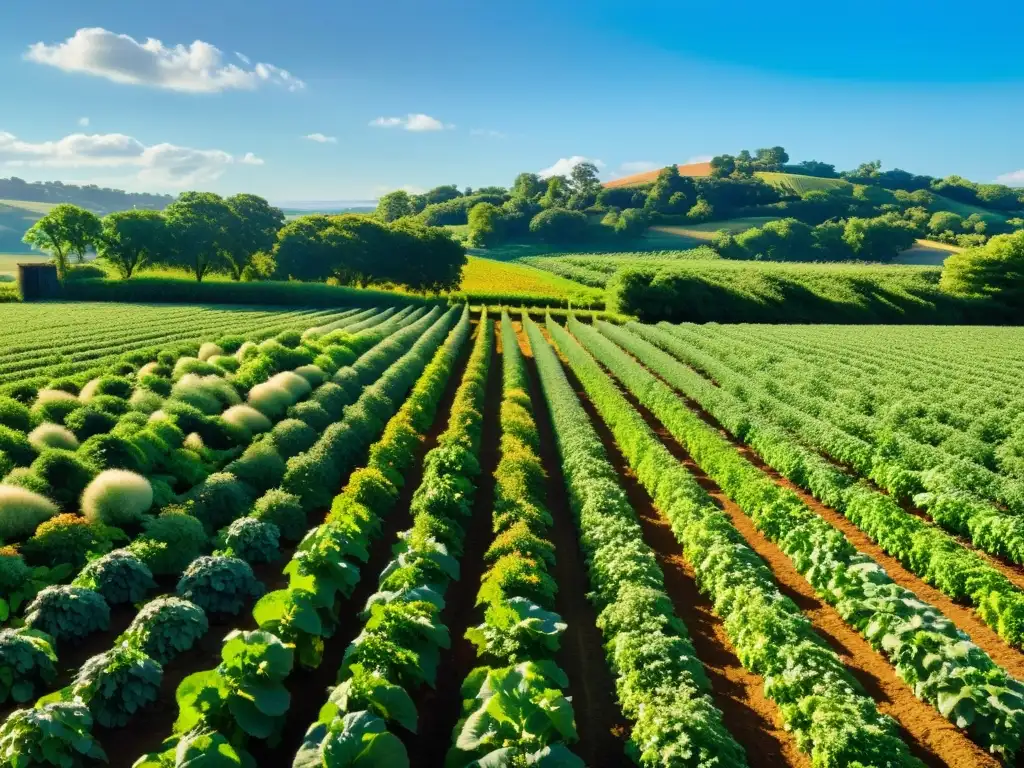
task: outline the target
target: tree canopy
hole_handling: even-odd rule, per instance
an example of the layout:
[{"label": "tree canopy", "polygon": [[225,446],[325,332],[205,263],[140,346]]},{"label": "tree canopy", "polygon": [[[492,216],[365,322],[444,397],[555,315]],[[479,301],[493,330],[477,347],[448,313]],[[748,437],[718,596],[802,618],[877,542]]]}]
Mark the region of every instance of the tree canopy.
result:
[{"label": "tree canopy", "polygon": [[955,294],[992,297],[1011,307],[1024,309],[1024,229],[1010,234],[999,235],[990,239],[984,246],[968,249],[952,255],[945,261],[940,283],[942,289]]},{"label": "tree canopy", "polygon": [[36,222],[24,235],[24,242],[50,254],[57,268],[58,276],[62,279],[66,275],[70,254],[76,254],[80,262],[84,260],[85,252],[96,243],[101,227],[99,218],[91,212],[72,204],[59,204]]}]

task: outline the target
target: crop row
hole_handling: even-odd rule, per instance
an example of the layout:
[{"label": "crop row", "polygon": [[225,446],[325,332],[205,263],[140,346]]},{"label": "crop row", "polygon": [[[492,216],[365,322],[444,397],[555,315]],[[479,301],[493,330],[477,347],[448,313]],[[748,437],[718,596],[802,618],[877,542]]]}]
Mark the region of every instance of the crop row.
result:
[{"label": "crop row", "polygon": [[[854,548],[841,532],[808,508],[793,492],[778,485],[738,453],[728,440],[694,414],[668,387],[616,345],[591,328],[575,326],[590,350],[659,419],[699,465],[743,511],[766,537],[778,545],[821,598],[835,606],[840,615],[891,661],[899,677],[912,687],[916,696],[933,705],[941,714],[965,730],[974,741],[1009,761],[1019,750],[1024,732],[1024,686],[1005,672],[936,609],[893,581],[878,564]],[[581,369],[589,368],[592,379],[603,373],[581,347],[574,358]]]},{"label": "crop row", "polygon": [[[304,459],[324,441],[314,428],[293,418],[294,429],[271,433],[263,443],[269,452],[282,456],[275,462],[264,459],[256,463],[257,472],[213,475],[207,481],[206,491],[189,499],[191,503],[183,512],[166,511],[156,520],[165,520],[174,533],[172,555],[187,566],[178,585],[178,598],[159,598],[143,608],[132,627],[110,651],[87,662],[72,685],[34,710],[19,710],[4,723],[4,733],[29,733],[27,744],[52,737],[39,729],[61,718],[75,721],[64,725],[86,742],[93,717],[107,726],[123,725],[131,715],[153,698],[162,673],[161,664],[188,647],[207,630],[206,615],[236,614],[250,597],[262,591],[248,563],[272,559],[279,553],[278,537],[281,532],[300,533],[305,527],[306,512],[299,498],[282,490],[269,490],[253,504],[254,494],[279,482],[287,488],[294,484],[295,471],[309,465]],[[380,373],[418,337],[437,336],[426,331],[437,312],[387,339],[359,358],[355,368],[339,368],[334,381],[321,384],[311,399],[325,411],[328,404],[335,415],[326,414],[328,423],[340,417],[345,401],[352,402],[345,390],[357,395],[364,385],[379,378],[378,386],[389,377]],[[208,533],[221,524],[229,524],[226,548],[210,557],[202,554]],[[345,409],[346,419],[358,421],[359,402]],[[144,544],[135,550],[145,558],[148,548]],[[279,406],[289,399],[278,394],[275,399]]]},{"label": "crop row", "polygon": [[710,685],[686,631],[665,592],[664,578],[653,551],[645,544],[639,522],[604,451],[602,443],[568,381],[558,359],[535,323],[524,317],[525,324],[557,442],[565,479],[592,588],[590,596],[599,612],[598,625],[604,637],[608,662],[616,678],[617,695],[623,712],[633,723],[630,748],[643,766],[659,766],[716,764],[724,766],[745,766],[744,753],[723,724],[722,715],[709,697]]}]

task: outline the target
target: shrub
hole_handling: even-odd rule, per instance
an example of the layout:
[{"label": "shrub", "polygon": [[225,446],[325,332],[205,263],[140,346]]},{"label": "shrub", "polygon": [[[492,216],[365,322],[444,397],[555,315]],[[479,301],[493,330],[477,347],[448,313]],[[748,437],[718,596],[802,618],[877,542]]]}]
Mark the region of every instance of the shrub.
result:
[{"label": "shrub", "polygon": [[147,468],[146,456],[133,442],[125,438],[107,434],[101,434],[90,437],[82,444],[77,453],[82,460],[101,470],[110,469],[122,469],[134,472],[144,472]]},{"label": "shrub", "polygon": [[278,489],[274,489],[267,492],[256,501],[250,514],[253,518],[271,523],[277,527],[284,538],[291,541],[298,541],[305,535],[307,528],[307,517],[298,497]]},{"label": "shrub", "polygon": [[282,457],[286,459],[299,454],[311,448],[316,442],[318,437],[316,431],[303,422],[296,419],[286,419],[276,424],[271,433],[271,438]]},{"label": "shrub", "polygon": [[24,560],[23,556],[12,546],[0,547],[0,596],[7,598],[13,593],[19,591],[30,579],[32,574],[31,570]]},{"label": "shrub", "polygon": [[207,476],[208,472],[200,457],[194,452],[184,448],[173,450],[163,463],[163,469],[177,480],[181,487],[191,488],[202,482]]},{"label": "shrub", "polygon": [[81,494],[97,473],[95,468],[81,459],[72,451],[53,448],[44,449],[30,467],[33,472],[50,485],[52,499],[62,506],[71,506],[77,501]]},{"label": "shrub", "polygon": [[241,457],[226,466],[224,471],[234,475],[247,484],[261,492],[278,485],[283,478],[286,468],[285,462],[271,442],[267,441],[261,441],[248,447]]},{"label": "shrub", "polygon": [[163,596],[153,600],[142,607],[124,634],[125,640],[140,649],[159,663],[165,665],[173,660],[177,655],[190,649],[209,629],[209,622],[203,610],[193,603],[174,596]]},{"label": "shrub", "polygon": [[129,471],[116,469],[102,471],[87,487],[81,496],[81,509],[84,516],[91,521],[103,523],[110,526],[123,527],[140,521],[153,504],[153,491],[149,480],[145,477]]},{"label": "shrub", "polygon": [[127,603],[136,603],[144,599],[147,592],[156,586],[152,573],[146,564],[133,553],[123,548],[108,553],[88,563],[72,584],[97,591],[110,606]]},{"label": "shrub", "polygon": [[250,599],[259,597],[263,592],[263,587],[256,579],[250,566],[242,559],[220,556],[204,556],[193,561],[182,576],[177,586],[177,596],[191,601],[210,614],[224,614],[237,615]]},{"label": "shrub", "polygon": [[301,366],[295,369],[294,373],[304,378],[313,389],[323,384],[327,379],[327,374],[317,366],[313,364]]},{"label": "shrub", "polygon": [[291,349],[298,347],[302,341],[302,337],[299,332],[292,330],[286,330],[278,333],[273,339],[281,345]]},{"label": "shrub", "polygon": [[28,490],[48,498],[51,492],[48,483],[26,467],[19,467],[10,471],[3,479],[3,485],[21,488]]},{"label": "shrub", "polygon": [[215,415],[220,413],[226,408],[241,402],[237,392],[232,385],[219,376],[201,376],[194,374],[187,374],[179,379],[172,389],[171,397],[188,403],[208,415]]},{"label": "shrub", "polygon": [[53,423],[43,423],[28,434],[28,441],[37,451],[41,452],[48,448],[61,449],[74,452],[79,446],[79,442],[74,434],[68,429]]},{"label": "shrub", "polygon": [[162,407],[164,401],[162,397],[155,392],[148,389],[138,388],[133,393],[129,401],[130,408],[134,411],[148,415],[158,410]]},{"label": "shrub", "polygon": [[575,242],[585,238],[587,227],[587,220],[586,215],[579,211],[575,211],[559,208],[551,208],[538,213],[531,221],[529,227],[530,232],[547,242],[556,243],[564,243]]},{"label": "shrub", "polygon": [[29,410],[26,406],[14,399],[6,396],[0,396],[0,424],[15,430],[26,432],[31,429],[32,422],[32,418]]},{"label": "shrub", "polygon": [[131,438],[147,427],[148,423],[148,414],[134,411],[132,411],[119,418],[115,427],[111,430],[109,434],[115,437],[126,438]]},{"label": "shrub", "polygon": [[30,535],[41,523],[54,517],[58,512],[58,507],[50,499],[24,488],[4,484],[0,484],[0,541],[16,541]]},{"label": "shrub", "polygon": [[212,342],[205,342],[200,347],[198,354],[198,359],[202,361],[208,361],[211,357],[225,354],[225,350],[217,344]]},{"label": "shrub", "polygon": [[235,357],[240,361],[244,361],[256,355],[258,355],[259,351],[258,345],[249,341],[244,341],[234,353]]},{"label": "shrub", "polygon": [[48,586],[40,591],[26,609],[25,623],[29,628],[44,632],[58,641],[68,640],[72,641],[81,640],[94,632],[106,630],[109,625],[110,613],[109,606],[97,592],[81,587],[69,585]]},{"label": "shrub", "polygon": [[0,629],[0,704],[5,704],[10,698],[19,703],[29,701],[35,694],[35,686],[49,685],[56,676],[55,662],[57,658],[49,639],[41,633],[30,629]]},{"label": "shrub", "polygon": [[75,435],[80,440],[85,440],[94,435],[106,433],[113,429],[117,423],[116,416],[91,406],[86,406],[77,409],[65,418],[64,423]]},{"label": "shrub", "polygon": [[156,552],[148,554],[145,560],[151,571],[157,575],[178,575],[207,548],[209,540],[201,522],[178,507],[172,507],[145,522],[143,528],[143,538],[163,544],[163,548]]},{"label": "shrub", "polygon": [[76,395],[63,389],[58,389],[47,388],[38,391],[34,399],[33,408],[53,402],[68,401],[77,401],[80,399]]},{"label": "shrub", "polygon": [[89,402],[97,396],[113,396],[124,400],[131,396],[132,388],[132,383],[129,379],[119,376],[103,376],[92,380],[83,386],[79,394],[79,399],[84,402]]},{"label": "shrub", "polygon": [[267,381],[261,384],[257,384],[250,389],[248,395],[248,404],[271,419],[281,417],[294,401],[289,391],[282,386],[271,381]]},{"label": "shrub", "polygon": [[151,361],[140,367],[137,373],[137,381],[149,375],[164,379],[169,379],[172,374],[172,368],[169,366],[157,361]]},{"label": "shrub", "polygon": [[185,497],[192,503],[191,513],[202,522],[209,533],[215,531],[245,514],[252,503],[252,496],[248,487],[232,474],[225,472],[211,474]]},{"label": "shrub", "polygon": [[88,404],[91,407],[114,416],[120,416],[129,411],[129,404],[126,399],[111,395],[98,394],[91,398]]},{"label": "shrub", "polygon": [[163,397],[169,396],[173,388],[173,384],[169,378],[159,376],[152,374],[140,375],[138,380],[139,386],[154,393]]},{"label": "shrub", "polygon": [[60,390],[71,394],[77,396],[80,391],[80,386],[76,380],[72,378],[59,378],[52,381],[47,385],[46,389],[53,390]]},{"label": "shrub", "polygon": [[222,415],[223,421],[238,431],[247,441],[257,434],[269,431],[273,426],[272,422],[260,411],[248,405],[239,404],[228,408]]},{"label": "shrub", "polygon": [[0,424],[0,451],[4,452],[12,462],[18,465],[27,465],[34,459],[36,452],[28,440],[25,434]]},{"label": "shrub", "polygon": [[103,534],[86,519],[77,515],[67,513],[58,515],[40,524],[32,537],[22,546],[28,561],[53,566],[66,563],[76,569],[84,565],[90,552],[99,552],[109,548],[109,542]]},{"label": "shrub", "polygon": [[185,433],[175,424],[166,418],[155,418],[151,415],[147,428],[163,442],[172,448],[180,448],[184,441]]},{"label": "shrub", "polygon": [[27,383],[17,383],[5,387],[6,394],[17,401],[23,404],[28,405],[32,404],[35,400],[39,391],[37,387]]},{"label": "shrub", "polygon": [[320,404],[314,401],[309,400],[298,403],[290,408],[287,413],[289,417],[302,421],[308,425],[316,431],[321,432],[335,420],[331,416]]},{"label": "shrub", "polygon": [[117,728],[125,726],[137,711],[157,699],[163,675],[163,668],[139,649],[125,644],[121,644],[86,661],[75,677],[71,687],[71,695],[86,702],[97,723],[107,728]]},{"label": "shrub", "polygon": [[172,377],[175,381],[188,374],[197,374],[202,376],[213,375],[220,375],[221,369],[209,363],[193,357],[180,357],[174,365]]},{"label": "shrub", "polygon": [[228,549],[230,554],[251,564],[272,562],[280,557],[280,531],[273,523],[247,516],[234,521],[226,530],[223,536],[223,544]]},{"label": "shrub", "polygon": [[0,728],[0,755],[9,755],[18,760],[21,766],[70,766],[78,768],[87,757],[91,762],[106,760],[106,755],[91,733],[93,722],[91,714],[85,705],[76,701],[59,701],[28,709],[19,709],[12,713]]},{"label": "shrub", "polygon": [[331,416],[332,420],[338,420],[342,417],[345,406],[349,404],[349,400],[342,388],[333,382],[326,382],[315,389],[312,395],[312,400],[321,405],[327,413]]},{"label": "shrub", "polygon": [[65,424],[69,415],[82,408],[83,404],[76,398],[72,397],[68,399],[51,399],[35,404],[32,408],[30,414],[34,422],[39,423]]},{"label": "shrub", "polygon": [[267,383],[281,388],[288,392],[293,402],[297,402],[300,399],[308,395],[312,391],[312,387],[307,379],[292,371],[284,371],[272,377]]},{"label": "shrub", "polygon": [[239,360],[233,356],[229,355],[218,355],[210,358],[207,362],[223,370],[223,371],[232,373],[238,371],[241,365]]}]

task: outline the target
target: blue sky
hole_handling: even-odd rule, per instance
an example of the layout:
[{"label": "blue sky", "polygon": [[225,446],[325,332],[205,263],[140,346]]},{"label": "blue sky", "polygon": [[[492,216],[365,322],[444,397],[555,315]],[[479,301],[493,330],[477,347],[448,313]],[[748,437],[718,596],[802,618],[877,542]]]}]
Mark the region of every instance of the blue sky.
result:
[{"label": "blue sky", "polygon": [[782,144],[794,161],[814,158],[848,168],[868,159],[934,176],[956,173],[981,181],[1015,177],[1024,185],[1024,57],[1020,56],[1021,3],[994,0],[978,10],[942,1],[731,2],[539,2],[496,3],[401,0],[383,3],[241,0],[176,0],[175,4],[49,0],[23,5],[0,24],[0,176],[90,182],[139,190],[174,192],[183,188],[255,192],[276,201],[367,199],[393,188],[424,189],[442,183],[508,185],[518,171],[546,169],[578,156],[598,162],[605,177],[724,152]]}]

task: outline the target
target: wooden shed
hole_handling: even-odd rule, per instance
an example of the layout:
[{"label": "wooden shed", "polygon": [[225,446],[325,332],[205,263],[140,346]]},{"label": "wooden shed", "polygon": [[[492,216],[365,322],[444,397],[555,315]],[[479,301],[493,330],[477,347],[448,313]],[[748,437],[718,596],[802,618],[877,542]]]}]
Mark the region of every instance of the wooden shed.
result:
[{"label": "wooden shed", "polygon": [[23,300],[28,301],[58,298],[60,293],[60,284],[57,274],[56,265],[49,263],[18,263],[18,282]]}]

